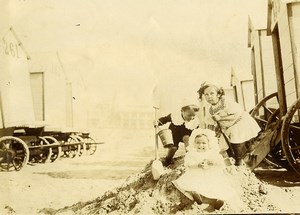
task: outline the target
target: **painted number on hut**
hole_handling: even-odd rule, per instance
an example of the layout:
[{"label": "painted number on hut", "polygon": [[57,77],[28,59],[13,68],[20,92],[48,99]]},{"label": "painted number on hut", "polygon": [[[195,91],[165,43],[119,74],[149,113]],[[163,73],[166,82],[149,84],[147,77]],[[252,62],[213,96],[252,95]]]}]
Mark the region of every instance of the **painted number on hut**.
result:
[{"label": "painted number on hut", "polygon": [[4,51],[6,55],[9,55],[13,57],[19,58],[19,53],[18,46],[19,48],[18,44],[11,42],[6,41],[3,37],[4,47]]}]

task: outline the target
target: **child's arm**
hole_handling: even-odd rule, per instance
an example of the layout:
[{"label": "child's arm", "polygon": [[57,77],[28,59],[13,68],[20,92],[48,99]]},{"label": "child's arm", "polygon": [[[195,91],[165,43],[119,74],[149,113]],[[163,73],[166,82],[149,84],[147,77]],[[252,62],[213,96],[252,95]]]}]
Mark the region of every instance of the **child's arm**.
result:
[{"label": "child's arm", "polygon": [[214,120],[220,123],[221,127],[229,127],[236,123],[237,120],[242,116],[243,112],[243,110],[241,106],[237,103],[233,101],[230,101],[226,103],[226,109],[221,111],[212,116]]},{"label": "child's arm", "polygon": [[186,152],[189,145],[189,137],[191,136],[187,135],[184,135],[186,136],[183,136],[182,140],[185,146]]},{"label": "child's arm", "polygon": [[211,152],[210,151],[207,157],[208,158],[203,159],[198,165],[199,168],[205,168],[203,169],[210,168],[216,166],[224,166],[224,162],[223,158],[218,152],[214,151]]},{"label": "child's arm", "polygon": [[200,156],[202,155],[198,155],[200,154],[196,152],[194,148],[191,148],[186,154],[184,158],[184,164],[186,167],[193,168],[198,168],[199,160],[199,156]]},{"label": "child's arm", "polygon": [[157,124],[159,126],[161,126],[169,122],[171,122],[171,114],[168,115],[160,118],[159,117]]},{"label": "child's arm", "polygon": [[234,121],[240,117],[241,115],[241,113],[231,113],[233,114],[229,114],[225,116],[222,116],[217,119],[220,119],[215,121],[222,121],[220,122],[225,121]]}]

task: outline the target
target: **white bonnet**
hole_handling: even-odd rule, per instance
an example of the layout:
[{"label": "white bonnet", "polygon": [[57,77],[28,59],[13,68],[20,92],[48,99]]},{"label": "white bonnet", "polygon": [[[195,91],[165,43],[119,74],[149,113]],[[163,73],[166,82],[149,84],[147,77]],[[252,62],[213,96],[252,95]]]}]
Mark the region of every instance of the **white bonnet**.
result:
[{"label": "white bonnet", "polygon": [[194,145],[195,137],[202,134],[206,136],[209,142],[209,148],[212,149],[219,150],[218,142],[218,138],[216,137],[215,136],[215,132],[209,129],[202,129],[200,128],[193,130],[189,139],[189,143],[192,147]]}]

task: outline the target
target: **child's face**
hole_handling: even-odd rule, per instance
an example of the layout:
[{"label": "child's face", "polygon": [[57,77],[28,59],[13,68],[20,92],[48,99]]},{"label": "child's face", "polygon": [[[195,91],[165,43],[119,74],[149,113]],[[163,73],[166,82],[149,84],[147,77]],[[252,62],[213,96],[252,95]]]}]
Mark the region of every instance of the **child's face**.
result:
[{"label": "child's face", "polygon": [[195,139],[195,147],[197,151],[204,151],[208,150],[209,144],[208,146],[209,142],[206,136],[202,135],[204,136],[200,136],[196,138]]},{"label": "child's face", "polygon": [[211,86],[209,87],[204,90],[204,94],[205,98],[208,103],[213,104],[213,105],[218,103],[220,96],[217,92],[217,89],[213,86]]},{"label": "child's face", "polygon": [[189,109],[189,110],[182,111],[182,116],[184,120],[189,122],[190,121],[194,119],[196,114],[194,110],[193,109]]}]

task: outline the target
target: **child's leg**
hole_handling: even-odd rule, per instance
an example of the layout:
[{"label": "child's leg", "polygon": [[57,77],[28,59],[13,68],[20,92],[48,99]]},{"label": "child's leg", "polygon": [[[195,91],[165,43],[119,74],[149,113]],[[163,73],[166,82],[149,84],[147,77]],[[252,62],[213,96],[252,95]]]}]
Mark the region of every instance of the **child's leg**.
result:
[{"label": "child's leg", "polygon": [[242,164],[242,160],[246,152],[246,150],[245,143],[240,143],[236,144],[232,144],[232,146],[234,153],[235,164],[236,166],[240,166]]},{"label": "child's leg", "polygon": [[199,205],[203,203],[202,195],[196,192],[192,191],[191,194],[193,198]]},{"label": "child's leg", "polygon": [[225,139],[223,135],[221,135],[219,139],[219,145],[220,151],[225,151],[229,149],[229,147],[226,140]]},{"label": "child's leg", "polygon": [[191,191],[186,191],[179,186],[176,181],[172,181],[172,184],[175,186],[178,191],[179,191],[189,199],[192,201],[194,201],[194,199]]},{"label": "child's leg", "polygon": [[218,210],[224,205],[224,201],[218,199],[210,198],[209,198],[205,196],[201,195],[202,201],[203,203],[208,204],[212,207],[213,210]]},{"label": "child's leg", "polygon": [[173,157],[176,152],[178,148],[179,147],[173,146],[168,149],[168,153],[164,160],[163,165],[166,166],[170,165],[170,164],[172,161]]}]

